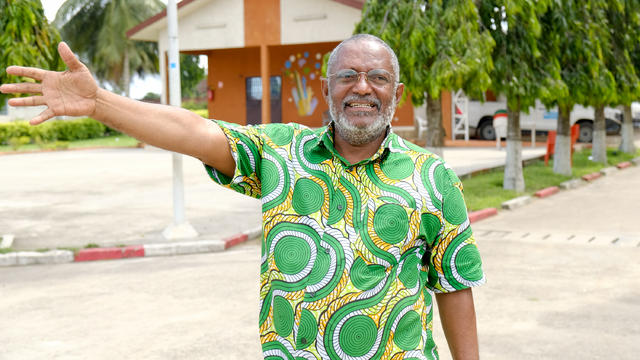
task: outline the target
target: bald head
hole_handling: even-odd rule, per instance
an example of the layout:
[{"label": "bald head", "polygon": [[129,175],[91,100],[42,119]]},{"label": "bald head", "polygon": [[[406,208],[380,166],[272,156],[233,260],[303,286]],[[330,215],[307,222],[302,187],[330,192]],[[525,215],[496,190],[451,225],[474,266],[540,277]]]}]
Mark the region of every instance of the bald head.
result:
[{"label": "bald head", "polygon": [[389,59],[391,63],[394,77],[396,83],[399,83],[399,63],[397,57],[394,52],[388,44],[376,36],[368,34],[356,34],[338,44],[333,50],[330,55],[327,66],[327,75],[332,74],[336,71],[335,67],[344,46],[348,44],[363,42],[372,42],[378,44],[385,49],[389,56]]}]

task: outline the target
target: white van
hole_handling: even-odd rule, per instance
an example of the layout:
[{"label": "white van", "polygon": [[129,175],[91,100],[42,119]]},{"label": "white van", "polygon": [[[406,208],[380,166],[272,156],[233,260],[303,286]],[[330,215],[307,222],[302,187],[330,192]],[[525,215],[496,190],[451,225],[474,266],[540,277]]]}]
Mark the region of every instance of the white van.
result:
[{"label": "white van", "polygon": [[[475,134],[477,138],[487,140],[495,140],[495,130],[493,127],[493,116],[497,110],[506,110],[506,101],[489,101],[483,102],[470,100],[468,106],[468,114],[470,134]],[[521,130],[526,131],[547,132],[551,130],[556,130],[557,126],[558,111],[556,107],[548,110],[537,100],[536,106],[530,108],[529,114],[522,112],[520,118]],[[592,141],[593,135],[594,109],[591,107],[586,107],[579,105],[575,105],[570,115],[570,124],[580,124],[580,131],[578,141],[587,143]],[[606,107],[605,112],[607,135],[614,135],[620,133],[623,115],[621,111],[617,109]]]}]

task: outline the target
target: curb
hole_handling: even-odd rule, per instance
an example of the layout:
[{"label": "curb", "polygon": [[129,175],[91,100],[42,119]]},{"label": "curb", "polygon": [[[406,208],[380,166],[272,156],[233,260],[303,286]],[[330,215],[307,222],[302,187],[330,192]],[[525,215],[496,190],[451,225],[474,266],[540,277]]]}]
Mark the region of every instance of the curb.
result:
[{"label": "curb", "polygon": [[581,178],[586,181],[592,181],[600,177],[603,174],[600,172],[595,172],[593,173],[587,174],[582,176]]},{"label": "curb", "polygon": [[74,257],[74,262],[117,259],[135,257],[143,257],[145,253],[143,245],[137,245],[135,246],[129,246],[122,248],[92,248],[79,250]]},{"label": "curb", "polygon": [[538,191],[534,193],[535,196],[539,198],[544,198],[550,196],[559,192],[559,187],[555,186],[553,186]]},{"label": "curb", "polygon": [[582,186],[584,183],[583,179],[573,179],[561,183],[559,186],[560,188],[565,190],[572,189]]},{"label": "curb", "polygon": [[620,170],[617,167],[613,166],[611,167],[607,167],[600,170],[600,173],[603,175],[607,176],[612,174]]},{"label": "curb", "polygon": [[501,205],[503,209],[512,210],[525,205],[531,202],[532,198],[531,196],[522,196],[503,202]]},{"label": "curb", "polygon": [[497,215],[498,212],[496,208],[486,208],[477,211],[473,211],[468,214],[468,216],[470,223],[473,223],[484,219],[492,216]]},{"label": "curb", "polygon": [[619,169],[624,169],[629,167],[633,164],[629,161],[624,162],[620,163],[619,163],[615,166]]},{"label": "curb", "polygon": [[75,253],[69,250],[52,250],[45,252],[22,251],[0,254],[0,267],[42,264],[60,264],[64,263],[109,260],[122,259],[140,257],[169,256],[202,253],[221,252],[262,235],[262,228],[258,227],[229,237],[222,240],[212,240],[190,241],[171,243],[161,243],[129,246],[123,247],[91,248],[79,250]]}]

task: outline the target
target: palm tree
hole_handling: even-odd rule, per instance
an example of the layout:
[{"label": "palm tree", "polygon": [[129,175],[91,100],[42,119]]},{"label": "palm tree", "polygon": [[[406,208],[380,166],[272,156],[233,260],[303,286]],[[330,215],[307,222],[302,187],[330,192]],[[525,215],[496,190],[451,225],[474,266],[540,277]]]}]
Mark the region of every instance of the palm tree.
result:
[{"label": "palm tree", "polygon": [[66,0],[59,9],[53,24],[60,30],[62,38],[78,53],[82,60],[86,62],[101,82],[110,84],[114,89],[124,92],[128,97],[132,70],[140,76],[150,73],[158,73],[158,52],[156,43],[139,42],[128,39],[126,35],[126,31],[162,10],[164,4],[158,0]]}]

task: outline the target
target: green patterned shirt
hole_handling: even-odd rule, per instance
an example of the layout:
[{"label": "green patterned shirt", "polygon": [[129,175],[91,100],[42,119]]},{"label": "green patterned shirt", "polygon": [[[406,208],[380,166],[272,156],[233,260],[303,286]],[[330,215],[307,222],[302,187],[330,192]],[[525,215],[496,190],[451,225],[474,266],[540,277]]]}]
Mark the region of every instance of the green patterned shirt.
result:
[{"label": "green patterned shirt", "polygon": [[207,171],[213,180],[238,192],[261,199],[263,216],[259,326],[264,359],[438,359],[437,350],[432,336],[433,292],[448,292],[479,285],[485,281],[478,252],[470,227],[459,178],[438,157],[390,132],[379,150],[371,158],[351,165],[334,148],[331,126],[313,130],[297,124],[277,124],[246,126],[217,122],[226,134],[236,163],[235,174],[230,178],[207,166]]}]

